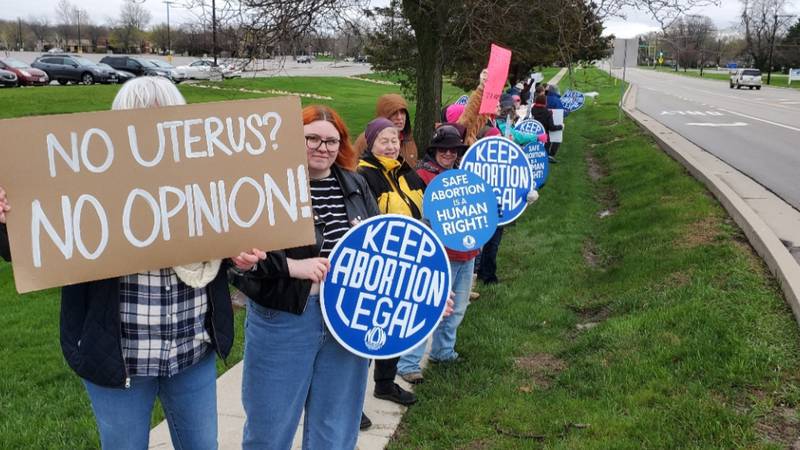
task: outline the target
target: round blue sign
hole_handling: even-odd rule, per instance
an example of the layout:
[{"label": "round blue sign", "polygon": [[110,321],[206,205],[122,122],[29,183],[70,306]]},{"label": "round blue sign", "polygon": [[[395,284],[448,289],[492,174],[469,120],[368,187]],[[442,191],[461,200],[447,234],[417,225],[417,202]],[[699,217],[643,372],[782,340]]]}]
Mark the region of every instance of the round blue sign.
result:
[{"label": "round blue sign", "polygon": [[526,155],[531,168],[531,174],[532,178],[535,183],[536,189],[540,189],[546,182],[549,172],[549,158],[544,144],[537,141],[528,144],[523,147],[523,151]]},{"label": "round blue sign", "polygon": [[545,133],[544,126],[538,121],[532,118],[528,118],[521,121],[516,124],[514,129],[523,134],[539,137],[538,136]]},{"label": "round blue sign", "polygon": [[331,267],[321,287],[320,296],[323,316],[328,329],[341,345],[351,352],[364,358],[381,359],[393,358],[405,353],[426,340],[442,318],[451,286],[450,266],[444,245],[434,233],[420,221],[401,215],[387,214],[369,218],[349,230],[339,241],[329,256]]},{"label": "round blue sign", "polygon": [[584,105],[585,101],[585,96],[581,92],[569,90],[562,95],[562,103],[567,111],[570,112],[580,109]]},{"label": "round blue sign", "polygon": [[466,95],[462,95],[455,103],[455,104],[462,105],[466,105],[468,102],[468,96]]},{"label": "round blue sign", "polygon": [[493,136],[478,140],[468,149],[461,161],[461,168],[477,175],[493,188],[498,204],[499,216],[498,225],[505,225],[514,221],[523,213],[527,206],[527,196],[533,186],[530,166],[527,158],[520,147],[512,141],[502,137]]},{"label": "round blue sign", "polygon": [[434,178],[425,190],[423,205],[423,213],[434,232],[443,242],[448,249],[463,251],[475,250],[483,246],[494,234],[498,222],[497,202],[492,188],[478,176],[462,169],[446,170]]}]

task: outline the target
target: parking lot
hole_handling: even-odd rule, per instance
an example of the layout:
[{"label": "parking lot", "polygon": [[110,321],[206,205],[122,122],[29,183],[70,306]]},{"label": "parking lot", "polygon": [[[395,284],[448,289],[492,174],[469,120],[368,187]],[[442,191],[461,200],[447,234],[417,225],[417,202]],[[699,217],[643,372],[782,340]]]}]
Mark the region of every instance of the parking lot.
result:
[{"label": "parking lot", "polygon": [[[371,72],[370,64],[341,61],[312,61],[308,63],[296,62],[292,56],[284,56],[271,59],[259,59],[250,61],[238,59],[228,59],[218,58],[218,63],[233,64],[241,71],[241,77],[303,76],[339,76],[343,77],[367,74]],[[32,63],[44,53],[34,52],[0,52],[0,58],[13,58],[27,64]],[[171,65],[178,67],[188,65],[200,59],[212,59],[207,57],[206,58],[183,56],[173,56]],[[96,63],[109,54],[99,54],[85,53],[80,56]],[[159,55],[130,55],[145,59],[168,62],[167,57]],[[57,84],[54,80],[50,84]]]}]

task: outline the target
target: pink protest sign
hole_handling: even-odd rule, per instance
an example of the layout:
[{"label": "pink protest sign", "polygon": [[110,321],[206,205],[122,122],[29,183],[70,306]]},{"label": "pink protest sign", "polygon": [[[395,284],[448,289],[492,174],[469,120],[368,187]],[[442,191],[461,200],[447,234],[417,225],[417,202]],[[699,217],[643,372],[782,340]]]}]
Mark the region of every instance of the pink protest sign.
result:
[{"label": "pink protest sign", "polygon": [[502,47],[492,44],[488,67],[488,77],[484,85],[484,89],[479,114],[492,114],[496,113],[497,106],[507,78],[511,57],[511,51]]}]

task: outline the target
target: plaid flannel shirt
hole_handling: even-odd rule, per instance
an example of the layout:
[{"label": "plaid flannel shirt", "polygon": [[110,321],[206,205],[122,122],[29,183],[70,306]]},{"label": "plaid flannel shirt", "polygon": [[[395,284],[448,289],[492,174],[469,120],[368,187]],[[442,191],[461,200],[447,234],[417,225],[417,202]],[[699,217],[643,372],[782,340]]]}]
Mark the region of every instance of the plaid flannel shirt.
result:
[{"label": "plaid flannel shirt", "polygon": [[123,276],[120,280],[120,308],[123,355],[129,376],[172,376],[200,361],[209,352],[211,340],[205,326],[207,313],[209,308],[206,289],[189,287],[180,280],[171,268]]}]

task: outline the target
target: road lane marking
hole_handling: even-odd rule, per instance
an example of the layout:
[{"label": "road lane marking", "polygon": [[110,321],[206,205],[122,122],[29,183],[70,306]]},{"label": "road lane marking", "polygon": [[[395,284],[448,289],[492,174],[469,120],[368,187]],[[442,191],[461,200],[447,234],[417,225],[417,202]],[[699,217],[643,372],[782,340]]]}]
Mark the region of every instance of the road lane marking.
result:
[{"label": "road lane marking", "polygon": [[721,111],[731,114],[759,121],[776,126],[795,131],[800,132],[800,128],[795,127],[783,124],[756,117],[741,113],[736,112],[721,108],[717,108]]},{"label": "road lane marking", "polygon": [[711,127],[740,127],[749,125],[743,122],[735,122],[733,123],[687,123],[686,125],[692,126]]}]

